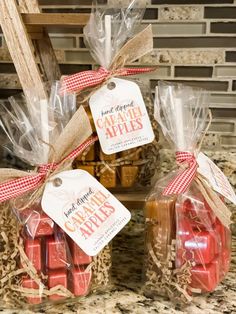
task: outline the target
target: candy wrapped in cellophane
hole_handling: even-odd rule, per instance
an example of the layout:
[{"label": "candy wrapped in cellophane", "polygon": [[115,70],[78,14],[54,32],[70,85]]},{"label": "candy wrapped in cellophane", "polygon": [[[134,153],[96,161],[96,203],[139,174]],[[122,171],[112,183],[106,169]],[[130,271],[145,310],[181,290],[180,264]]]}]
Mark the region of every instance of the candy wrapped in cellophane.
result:
[{"label": "candy wrapped in cellophane", "polygon": [[214,291],[219,283],[223,280],[229,269],[231,248],[231,235],[229,227],[230,221],[230,213],[224,203],[224,198],[215,192],[204,177],[198,173],[198,156],[202,138],[206,129],[209,116],[209,110],[207,104],[207,93],[203,90],[184,85],[165,82],[159,82],[156,92],[155,109],[155,117],[162,129],[164,135],[176,152],[176,159],[179,167],[157,182],[147,198],[145,206],[146,233],[145,287],[145,291],[149,296],[163,295],[167,296],[173,300],[189,302],[194,294],[210,292]]},{"label": "candy wrapped in cellophane", "polygon": [[[94,289],[98,290],[107,286],[109,282],[109,272],[111,264],[111,256],[110,247],[106,246],[99,254],[93,257],[87,255],[47,214],[42,210],[41,201],[45,185],[50,179],[51,174],[70,169],[74,158],[97,139],[92,136],[92,131],[88,117],[83,108],[76,109],[76,99],[75,95],[60,92],[60,82],[55,82],[52,87],[50,96],[48,100],[38,98],[36,90],[32,90],[31,104],[23,98],[17,100],[11,96],[8,103],[2,105],[1,125],[11,143],[6,147],[16,156],[28,164],[29,171],[18,170],[8,168],[0,169],[0,188],[1,212],[0,216],[1,234],[1,249],[0,266],[1,272],[0,295],[6,306],[16,307],[39,306],[52,302],[62,302],[86,295]],[[70,154],[76,150],[76,154],[67,158]]]},{"label": "candy wrapped in cellophane", "polygon": [[[158,142],[159,138],[159,131],[154,117],[153,104],[154,100],[147,85],[139,80],[137,81],[142,92],[155,136],[154,142],[146,145],[110,155],[104,154],[98,141],[80,155],[74,162],[74,167],[88,171],[91,175],[95,176],[97,180],[107,188],[113,191],[125,189],[125,190],[142,189],[145,187],[150,187],[152,179],[156,171],[156,166],[158,162],[159,154],[159,146]],[[95,131],[93,120],[90,114],[90,121],[94,131]]]},{"label": "candy wrapped in cellophane", "polygon": [[[113,189],[119,187],[127,189],[136,186],[142,187],[150,184],[151,179],[154,174],[155,165],[158,154],[157,146],[158,134],[152,112],[153,108],[150,87],[141,83],[131,77],[127,79],[128,75],[139,75],[142,82],[142,73],[150,72],[151,68],[141,68],[136,61],[152,50],[153,42],[150,24],[144,31],[141,23],[146,7],[146,1],[114,1],[104,6],[101,1],[94,1],[90,20],[84,28],[84,41],[92,56],[99,68],[95,65],[93,70],[75,74],[64,78],[63,82],[66,89],[78,92],[78,102],[84,105],[90,116],[93,127],[98,131],[97,120],[91,112],[91,100],[95,103],[98,90],[107,88],[106,95],[101,103],[95,105],[96,111],[109,112],[105,125],[112,130],[107,133],[107,137],[115,146],[125,134],[127,142],[133,133],[133,129],[138,126],[134,118],[130,118],[130,105],[127,101],[133,102],[130,98],[119,100],[129,90],[137,88],[136,94],[140,94],[145,104],[142,113],[136,117],[140,120],[145,115],[150,117],[156,138],[145,145],[137,145],[133,148],[128,149],[124,147],[119,151],[109,154],[105,152],[101,141],[96,143],[76,160],[75,167],[86,170],[100,181],[106,188]],[[119,106],[124,108],[122,117],[117,118],[116,109]],[[115,92],[122,82],[127,85],[123,92]],[[153,138],[151,129],[146,136]],[[129,67],[133,62],[133,68]]]}]

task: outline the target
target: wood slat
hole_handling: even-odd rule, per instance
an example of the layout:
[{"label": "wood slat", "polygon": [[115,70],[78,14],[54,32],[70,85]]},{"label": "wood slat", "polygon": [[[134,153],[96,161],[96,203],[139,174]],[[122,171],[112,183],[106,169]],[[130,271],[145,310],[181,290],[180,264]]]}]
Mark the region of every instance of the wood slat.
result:
[{"label": "wood slat", "polygon": [[0,89],[21,89],[21,85],[19,81],[18,76],[19,75],[15,74],[9,73],[11,74],[0,73]]},{"label": "wood slat", "polygon": [[[61,73],[51,41],[46,30],[42,27],[40,32],[31,32],[31,39],[33,39],[33,43],[35,48],[36,55],[38,56],[40,64],[40,68],[43,75],[43,80],[51,85],[55,80],[60,80],[61,76]],[[19,4],[21,8],[21,13],[41,14],[40,8],[37,0],[20,0]],[[34,26],[30,25],[27,27],[34,28],[40,28],[41,26],[38,25]]]},{"label": "wood slat", "polygon": [[33,40],[40,40],[44,39],[44,33],[42,32],[29,32],[30,38]]},{"label": "wood slat", "polygon": [[28,25],[27,28],[28,33],[40,33],[40,32],[42,33],[44,28],[42,27],[44,26],[34,25]]},{"label": "wood slat", "polygon": [[40,13],[39,5],[37,0],[18,0],[19,4],[20,11],[25,13]]},{"label": "wood slat", "polygon": [[35,26],[30,25],[25,28],[27,28],[27,32],[28,32],[31,38],[31,39],[36,40],[45,38],[44,37],[44,30],[43,26],[37,26],[39,25]]},{"label": "wood slat", "polygon": [[36,14],[38,13],[33,14],[29,13],[23,13],[22,16],[23,20],[26,25],[34,25],[55,26],[82,26],[86,25],[89,19],[90,15],[91,14],[75,13],[44,13]]},{"label": "wood slat", "polygon": [[126,207],[129,209],[141,209],[143,208],[145,203],[145,199],[148,193],[143,193],[137,192],[135,193],[114,193],[115,197],[117,197],[121,203],[123,203],[125,207]]},{"label": "wood slat", "polygon": [[40,98],[43,99],[47,98],[48,96],[43,83],[42,77],[37,64],[34,54],[34,48],[30,37],[27,31],[18,8],[17,4],[15,0],[0,0],[0,21],[3,32],[13,61],[21,83],[22,87],[29,102],[31,102],[32,92],[37,93]]}]

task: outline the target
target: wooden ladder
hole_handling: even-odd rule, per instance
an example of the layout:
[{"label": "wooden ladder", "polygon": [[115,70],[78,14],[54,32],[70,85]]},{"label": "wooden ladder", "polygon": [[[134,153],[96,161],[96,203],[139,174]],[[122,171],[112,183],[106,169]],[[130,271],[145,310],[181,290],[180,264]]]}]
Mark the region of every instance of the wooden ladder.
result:
[{"label": "wooden ladder", "polygon": [[[89,14],[67,14],[41,13],[37,0],[6,0],[0,0],[0,22],[7,45],[18,75],[22,88],[28,100],[32,98],[32,89],[40,98],[44,99],[48,97],[47,85],[55,80],[59,80],[61,75],[58,63],[49,37],[45,27],[48,26],[64,26],[68,25],[81,26],[86,24],[89,18]],[[37,91],[34,89],[37,85]]]},{"label": "wooden ladder", "polygon": [[[53,81],[60,79],[61,75],[58,63],[49,37],[46,28],[48,26],[85,26],[89,19],[90,14],[72,13],[41,13],[37,0],[0,0],[0,22],[5,39],[19,78],[22,88],[30,104],[33,96],[37,96],[41,99],[48,99],[48,90],[47,86],[50,86]],[[136,193],[135,192],[123,193],[115,193],[118,198],[129,208],[142,208],[147,192]]]}]

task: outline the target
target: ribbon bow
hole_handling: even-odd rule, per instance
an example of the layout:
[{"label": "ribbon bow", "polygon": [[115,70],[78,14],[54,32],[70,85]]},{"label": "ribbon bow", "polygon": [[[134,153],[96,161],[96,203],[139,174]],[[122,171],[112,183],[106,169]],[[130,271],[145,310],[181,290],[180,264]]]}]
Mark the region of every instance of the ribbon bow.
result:
[{"label": "ribbon bow", "polygon": [[21,195],[28,191],[35,189],[39,186],[45,182],[49,174],[53,172],[61,166],[65,161],[74,159],[88,147],[96,141],[98,137],[91,137],[88,139],[75,149],[58,163],[50,163],[43,165],[39,166],[36,173],[20,178],[16,179],[0,184],[0,203],[10,199]]},{"label": "ribbon bow", "polygon": [[197,171],[198,165],[195,157],[193,153],[189,152],[176,152],[176,161],[181,165],[187,165],[187,168],[181,171],[168,185],[165,189],[164,188],[163,195],[165,195],[180,194],[185,192],[195,177],[197,173]]},{"label": "ribbon bow", "polygon": [[67,92],[75,92],[80,91],[86,88],[94,86],[99,85],[106,81],[110,78],[114,76],[127,76],[150,72],[156,69],[154,68],[145,67],[141,68],[122,68],[114,70],[108,70],[104,67],[100,67],[96,70],[84,71],[74,74],[68,76],[63,79],[61,91],[62,93],[66,91]]}]

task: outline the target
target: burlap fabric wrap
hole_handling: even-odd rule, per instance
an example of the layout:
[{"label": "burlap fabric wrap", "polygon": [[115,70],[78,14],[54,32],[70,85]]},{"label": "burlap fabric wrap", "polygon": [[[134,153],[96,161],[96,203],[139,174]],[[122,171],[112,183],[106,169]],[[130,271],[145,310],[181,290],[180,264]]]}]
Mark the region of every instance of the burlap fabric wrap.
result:
[{"label": "burlap fabric wrap", "polygon": [[[42,287],[42,280],[45,279],[43,274],[38,274],[30,261],[25,254],[23,246],[23,240],[21,237],[21,231],[22,227],[12,211],[13,207],[20,211],[26,207],[30,207],[34,202],[39,201],[42,195],[44,186],[46,181],[38,189],[8,202],[1,204],[0,219],[1,230],[0,237],[0,296],[7,306],[24,306],[25,302],[25,297],[36,296],[48,296],[54,294],[61,295],[70,298],[74,298],[73,294],[62,286],[58,286],[49,290],[46,287],[40,290],[34,289],[29,289],[21,287],[21,276],[26,274]],[[83,107],[80,107],[69,122],[61,134],[50,149],[49,158],[49,162],[59,162],[73,150],[85,141],[92,133],[92,131],[88,117]],[[88,267],[92,268],[93,276],[92,290],[103,287],[109,283],[109,270],[111,266],[111,256],[110,247],[108,246],[96,256]],[[36,170],[29,172],[6,168],[8,169],[0,169],[0,183],[18,178],[36,174]],[[71,168],[72,159],[61,165],[56,171],[49,173],[46,182],[53,175],[58,172]]]},{"label": "burlap fabric wrap", "polygon": [[153,50],[153,39],[152,26],[150,25],[146,27],[146,28],[131,39],[124,45],[116,55],[113,60],[111,65],[110,70],[114,72],[114,76],[115,76],[115,72],[124,66],[124,65],[129,64],[137,60]]}]

